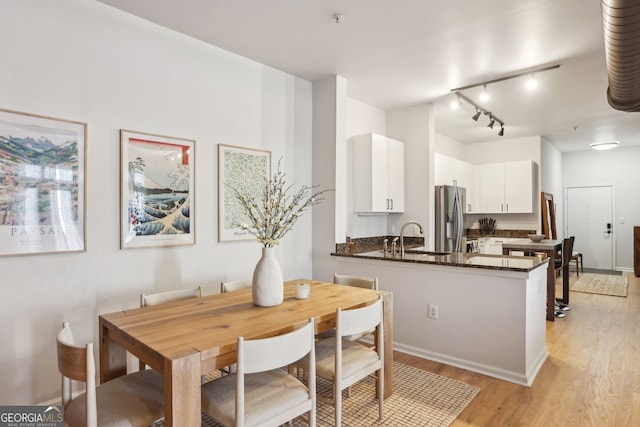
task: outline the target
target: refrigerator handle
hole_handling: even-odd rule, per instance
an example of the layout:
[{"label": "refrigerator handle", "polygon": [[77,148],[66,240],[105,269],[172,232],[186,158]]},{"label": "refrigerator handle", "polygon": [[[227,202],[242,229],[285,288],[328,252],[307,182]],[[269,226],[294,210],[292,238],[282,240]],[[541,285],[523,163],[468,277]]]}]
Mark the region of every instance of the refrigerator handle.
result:
[{"label": "refrigerator handle", "polygon": [[455,211],[454,215],[456,219],[456,236],[455,243],[453,248],[455,252],[463,252],[461,247],[462,243],[462,238],[463,226],[462,222],[463,218],[462,213],[463,212],[462,207],[462,201],[461,203],[459,192],[455,191],[454,201]]}]

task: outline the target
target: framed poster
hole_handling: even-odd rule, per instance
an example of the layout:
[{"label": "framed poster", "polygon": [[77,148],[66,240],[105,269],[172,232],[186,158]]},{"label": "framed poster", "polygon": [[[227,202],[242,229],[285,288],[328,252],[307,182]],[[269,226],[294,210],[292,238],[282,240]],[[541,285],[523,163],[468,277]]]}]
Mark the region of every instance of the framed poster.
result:
[{"label": "framed poster", "polygon": [[85,216],[87,123],[78,122],[0,109],[0,256],[85,251]]},{"label": "framed poster", "polygon": [[195,205],[195,141],[186,139],[122,130],[120,134],[121,144],[121,248],[187,245],[195,243],[194,219]]},{"label": "framed poster", "polygon": [[257,239],[250,232],[241,228],[245,218],[244,209],[233,193],[232,189],[236,189],[243,194],[252,194],[260,198],[271,173],[271,151],[218,144],[218,194],[219,198],[218,233],[219,242]]}]

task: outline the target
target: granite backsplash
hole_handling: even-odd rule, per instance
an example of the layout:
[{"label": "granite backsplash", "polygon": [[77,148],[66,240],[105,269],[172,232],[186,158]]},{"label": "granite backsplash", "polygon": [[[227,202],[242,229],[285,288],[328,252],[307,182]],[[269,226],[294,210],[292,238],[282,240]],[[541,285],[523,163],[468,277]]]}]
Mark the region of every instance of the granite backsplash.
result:
[{"label": "granite backsplash", "polygon": [[[357,238],[353,238],[350,243],[336,243],[336,254],[353,254],[373,251],[376,250],[382,250],[384,239],[388,239],[389,250],[390,249],[392,240],[399,236],[390,235],[385,236],[381,236]],[[527,238],[529,234],[536,234],[536,230],[516,230],[496,229],[493,234],[483,234],[480,229],[466,229],[466,235],[467,239],[486,237],[523,238]],[[404,236],[405,248],[415,247],[424,245],[424,237],[420,236]]]}]

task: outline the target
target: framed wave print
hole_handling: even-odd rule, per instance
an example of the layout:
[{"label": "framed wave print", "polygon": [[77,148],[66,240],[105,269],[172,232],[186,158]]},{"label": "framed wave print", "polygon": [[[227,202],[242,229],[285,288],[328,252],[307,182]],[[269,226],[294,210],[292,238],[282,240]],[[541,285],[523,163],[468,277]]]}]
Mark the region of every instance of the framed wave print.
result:
[{"label": "framed wave print", "polygon": [[121,154],[121,249],[129,248],[186,245],[195,244],[194,218],[195,206],[195,144],[194,140],[130,131],[120,130]]},{"label": "framed wave print", "polygon": [[86,251],[85,235],[86,231],[85,217],[87,124],[79,122],[7,110],[0,110],[0,256],[39,254]]},{"label": "framed wave print", "polygon": [[244,208],[234,196],[231,187],[245,194],[255,194],[256,198],[262,194],[266,183],[269,179],[271,171],[271,151],[218,144],[218,206],[219,210],[218,217],[218,238],[219,242],[246,240],[255,240],[256,237],[241,227],[244,216]]}]

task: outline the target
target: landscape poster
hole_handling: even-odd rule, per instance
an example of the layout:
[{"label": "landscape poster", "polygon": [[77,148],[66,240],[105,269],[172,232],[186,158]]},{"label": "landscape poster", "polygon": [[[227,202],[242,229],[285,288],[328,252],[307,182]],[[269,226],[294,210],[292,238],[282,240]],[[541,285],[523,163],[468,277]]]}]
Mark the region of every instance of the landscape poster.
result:
[{"label": "landscape poster", "polygon": [[121,130],[121,248],[195,244],[194,219],[195,196],[194,181],[195,140],[193,140]]},{"label": "landscape poster", "polygon": [[85,173],[87,126],[83,123],[0,109],[0,256],[85,251]]}]

